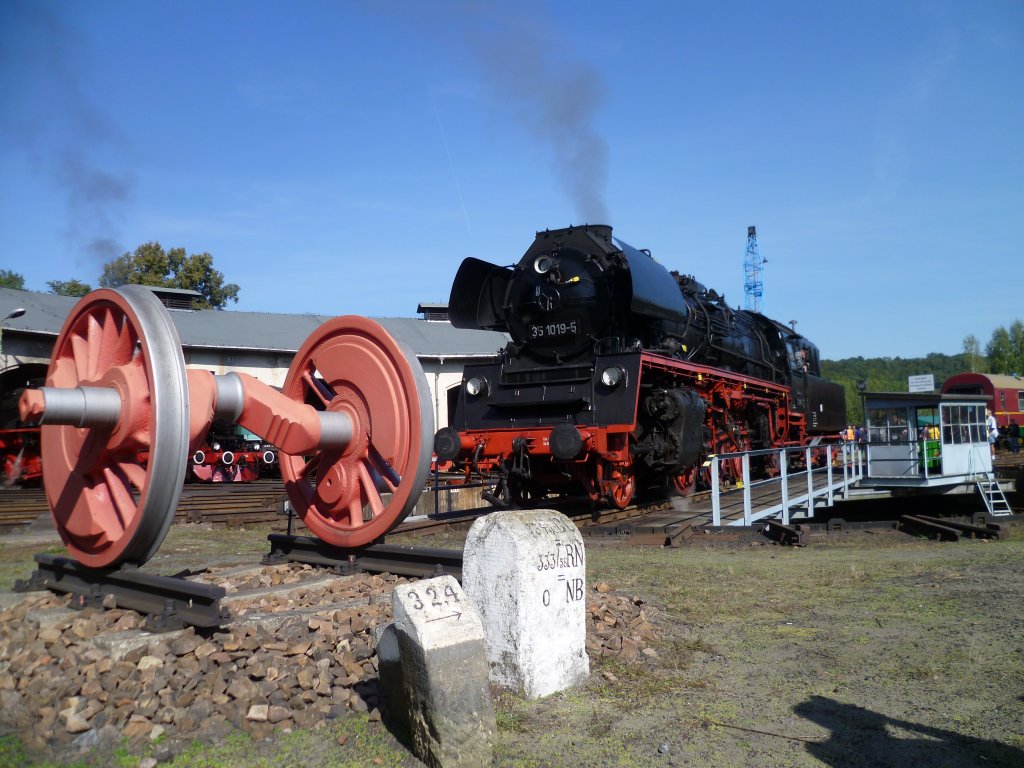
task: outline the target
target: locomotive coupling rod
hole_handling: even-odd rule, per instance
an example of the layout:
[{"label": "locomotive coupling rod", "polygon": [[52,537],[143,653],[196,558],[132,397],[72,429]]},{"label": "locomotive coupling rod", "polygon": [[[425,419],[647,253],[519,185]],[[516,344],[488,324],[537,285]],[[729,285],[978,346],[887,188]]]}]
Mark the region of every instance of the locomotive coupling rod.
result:
[{"label": "locomotive coupling rod", "polygon": [[208,372],[189,370],[188,375],[191,401],[214,418],[223,418],[240,425],[274,445],[286,454],[296,455],[314,448],[345,448],[351,443],[355,429],[352,416],[342,411],[318,411],[311,406],[297,402],[248,374],[234,372],[224,375],[214,375]]}]

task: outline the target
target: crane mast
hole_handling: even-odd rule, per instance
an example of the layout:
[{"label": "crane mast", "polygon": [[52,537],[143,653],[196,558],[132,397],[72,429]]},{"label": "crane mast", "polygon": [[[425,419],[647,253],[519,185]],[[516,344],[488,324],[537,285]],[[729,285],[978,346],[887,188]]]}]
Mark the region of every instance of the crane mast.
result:
[{"label": "crane mast", "polygon": [[744,283],[745,309],[756,312],[762,312],[764,288],[763,279],[763,265],[767,261],[760,256],[758,245],[755,226],[749,226],[748,228],[744,267],[745,278]]}]

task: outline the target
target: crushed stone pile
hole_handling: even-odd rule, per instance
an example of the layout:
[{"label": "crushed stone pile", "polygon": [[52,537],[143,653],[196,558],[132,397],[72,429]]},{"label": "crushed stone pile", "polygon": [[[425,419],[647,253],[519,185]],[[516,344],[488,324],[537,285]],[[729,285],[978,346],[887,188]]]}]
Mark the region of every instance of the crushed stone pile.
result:
[{"label": "crushed stone pile", "polygon": [[[203,579],[228,589],[232,622],[207,636],[191,628],[155,635],[142,631],[144,617],[133,611],[114,608],[69,609],[70,597],[35,592],[0,614],[0,726],[18,731],[28,749],[53,752],[110,748],[122,740],[159,742],[166,758],[191,739],[217,740],[238,729],[263,739],[278,731],[321,727],[324,722],[352,712],[368,713],[372,722],[381,719],[373,628],[391,621],[390,594],[396,586],[411,580],[386,574],[334,576],[306,565],[271,565],[246,574],[206,572]],[[612,656],[631,664],[657,654],[652,647],[660,638],[640,598],[622,596],[604,582],[588,590],[586,650],[593,656]]]}]

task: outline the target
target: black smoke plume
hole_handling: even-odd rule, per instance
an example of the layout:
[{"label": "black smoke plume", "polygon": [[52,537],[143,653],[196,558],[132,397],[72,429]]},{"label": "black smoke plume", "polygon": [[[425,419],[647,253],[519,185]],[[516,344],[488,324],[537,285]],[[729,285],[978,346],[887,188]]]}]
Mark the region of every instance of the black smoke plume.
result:
[{"label": "black smoke plume", "polygon": [[592,65],[578,57],[565,42],[548,39],[541,30],[554,28],[533,17],[516,21],[508,20],[489,29],[473,24],[469,30],[471,46],[481,66],[481,72],[516,118],[543,144],[550,148],[559,181],[584,221],[605,223],[609,220],[605,202],[609,149],[594,122],[606,96],[605,79]]},{"label": "black smoke plume", "polygon": [[43,98],[27,100],[25,108],[2,110],[7,113],[0,117],[0,130],[10,135],[12,147],[20,147],[35,168],[55,179],[64,193],[65,219],[63,233],[77,248],[102,264],[123,252],[117,241],[117,220],[131,192],[132,182],[130,175],[105,169],[94,159],[101,149],[118,145],[122,140],[112,123],[84,92],[76,69],[89,52],[77,35],[42,4],[13,2],[4,9],[0,22],[9,32],[0,34],[0,65],[31,73]]}]

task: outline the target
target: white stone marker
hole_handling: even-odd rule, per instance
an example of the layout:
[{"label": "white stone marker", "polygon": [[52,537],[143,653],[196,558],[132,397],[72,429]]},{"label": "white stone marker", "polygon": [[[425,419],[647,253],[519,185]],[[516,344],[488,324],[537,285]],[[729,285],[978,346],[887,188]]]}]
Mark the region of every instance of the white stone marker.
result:
[{"label": "white stone marker", "polygon": [[430,766],[491,766],[493,758],[493,741],[496,728],[480,617],[456,580],[451,575],[397,586],[392,595],[392,607],[401,658],[401,666],[410,733],[417,756]]},{"label": "white stone marker", "polygon": [[465,542],[462,585],[483,619],[491,681],[532,698],[539,698],[581,683],[589,674],[589,659],[585,651],[586,625],[585,554],[581,533],[563,514],[550,510],[500,511],[475,520]]}]

